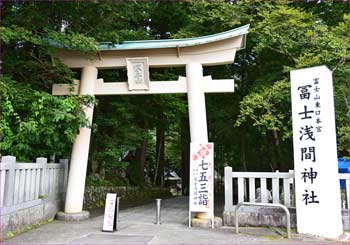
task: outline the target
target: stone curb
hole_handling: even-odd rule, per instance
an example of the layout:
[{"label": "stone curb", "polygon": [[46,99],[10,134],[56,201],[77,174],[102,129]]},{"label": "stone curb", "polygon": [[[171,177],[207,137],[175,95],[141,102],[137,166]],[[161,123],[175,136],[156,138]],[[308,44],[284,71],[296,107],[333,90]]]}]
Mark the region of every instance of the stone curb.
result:
[{"label": "stone curb", "polygon": [[75,222],[85,220],[89,218],[90,214],[88,211],[81,211],[83,212],[76,213],[72,213],[58,212],[56,215],[56,219],[58,220],[71,222]]}]

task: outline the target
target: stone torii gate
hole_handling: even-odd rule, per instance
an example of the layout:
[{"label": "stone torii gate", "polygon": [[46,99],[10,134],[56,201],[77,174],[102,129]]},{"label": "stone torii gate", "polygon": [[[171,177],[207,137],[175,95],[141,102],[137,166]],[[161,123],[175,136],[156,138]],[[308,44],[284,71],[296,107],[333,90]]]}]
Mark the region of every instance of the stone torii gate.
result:
[{"label": "stone torii gate", "polygon": [[[249,24],[235,29],[212,35],[194,38],[182,39],[135,41],[128,41],[121,44],[101,43],[96,56],[93,60],[80,52],[61,48],[57,49],[57,54],[64,64],[71,68],[82,68],[80,81],[75,80],[73,87],[69,84],[53,84],[52,95],[67,95],[71,94],[90,95],[122,95],[155,94],[187,93],[188,101],[191,142],[206,143],[208,139],[205,100],[205,93],[211,93],[234,92],[234,79],[214,80],[209,76],[203,77],[203,66],[209,66],[233,63],[236,51],[245,47],[246,34],[248,33]],[[82,210],[91,131],[90,127],[82,127],[75,140],[72,151],[65,205],[64,215],[64,219],[70,220],[74,217],[88,218],[88,212]],[[176,81],[149,81],[149,67],[171,67],[173,66],[186,66],[186,77],[181,77]],[[103,79],[98,79],[98,69],[113,69],[127,66],[128,82],[104,82]],[[88,119],[92,123],[94,107],[86,107],[85,112]],[[198,213],[196,217],[209,218],[205,213]]]}]

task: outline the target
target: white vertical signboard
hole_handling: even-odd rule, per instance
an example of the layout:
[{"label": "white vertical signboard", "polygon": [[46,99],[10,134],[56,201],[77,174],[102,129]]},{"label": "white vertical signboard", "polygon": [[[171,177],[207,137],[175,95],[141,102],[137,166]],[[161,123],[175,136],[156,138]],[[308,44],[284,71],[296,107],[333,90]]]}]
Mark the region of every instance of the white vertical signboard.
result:
[{"label": "white vertical signboard", "polygon": [[[190,148],[190,194],[189,192],[190,219],[191,217],[191,212],[209,212],[214,220],[214,156],[213,143],[191,143]],[[212,219],[212,225],[214,225],[214,223]]]},{"label": "white vertical signboard", "polygon": [[295,193],[297,220],[297,229],[299,233],[310,234],[324,237],[333,238],[340,236],[343,232],[341,210],[341,205],[340,186],[338,174],[335,120],[332,75],[331,71],[325,66],[316,67],[291,71],[291,84],[292,106],[294,158],[295,178]]},{"label": "white vertical signboard", "polygon": [[107,193],[106,197],[105,210],[104,216],[103,227],[102,231],[109,232],[113,232],[115,229],[116,231],[116,222],[117,224],[116,215],[116,204],[117,194],[115,193]]}]

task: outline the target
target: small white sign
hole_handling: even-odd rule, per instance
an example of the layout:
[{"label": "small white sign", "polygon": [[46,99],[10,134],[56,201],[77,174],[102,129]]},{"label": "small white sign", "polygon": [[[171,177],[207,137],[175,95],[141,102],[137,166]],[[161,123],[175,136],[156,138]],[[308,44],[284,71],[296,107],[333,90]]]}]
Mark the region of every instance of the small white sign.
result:
[{"label": "small white sign", "polygon": [[135,90],[148,90],[150,89],[149,85],[150,81],[149,76],[149,71],[148,58],[147,57],[143,58],[126,58],[127,64],[128,86],[128,87],[130,91]]},{"label": "small white sign", "polygon": [[341,204],[340,187],[338,173],[335,121],[332,75],[331,71],[325,66],[309,68],[291,71],[292,119],[293,117],[293,139],[294,153],[296,208],[297,220],[297,229],[299,233],[310,234],[324,237],[333,238],[340,236],[343,232],[341,209]]},{"label": "small white sign", "polygon": [[191,153],[190,156],[191,157],[190,164],[190,194],[189,192],[190,200],[190,212],[208,212],[213,213],[214,203],[214,170],[213,143],[191,143],[190,148]]},{"label": "small white sign", "polygon": [[104,216],[103,227],[102,231],[104,231],[113,232],[115,229],[116,231],[116,213],[115,207],[116,209],[116,204],[117,194],[115,193],[107,193],[106,199]]}]

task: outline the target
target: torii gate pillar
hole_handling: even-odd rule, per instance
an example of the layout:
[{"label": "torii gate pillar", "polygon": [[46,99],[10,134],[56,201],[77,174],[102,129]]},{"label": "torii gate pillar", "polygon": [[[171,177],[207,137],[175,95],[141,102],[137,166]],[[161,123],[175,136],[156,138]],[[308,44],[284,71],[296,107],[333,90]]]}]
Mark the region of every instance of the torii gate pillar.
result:
[{"label": "torii gate pillar", "polygon": [[[187,88],[189,117],[190,133],[191,142],[205,143],[209,142],[208,141],[207,120],[206,116],[205,95],[202,84],[203,84],[203,69],[201,63],[190,63],[186,65]],[[197,218],[204,219],[211,219],[211,214],[206,212],[197,212]]]},{"label": "torii gate pillar", "polygon": [[[71,162],[70,166],[66,197],[65,208],[65,213],[82,213],[84,195],[86,174],[87,168],[89,149],[90,140],[91,132],[91,128],[86,127],[82,127],[74,142],[71,157]],[[96,82],[98,71],[96,67],[92,66],[87,66],[82,69],[81,79],[81,83],[79,93],[81,95],[89,95],[94,96],[94,87]],[[93,104],[89,107],[84,108],[84,111],[90,124],[92,123],[93,111]]]},{"label": "torii gate pillar", "polygon": [[190,63],[186,65],[187,88],[188,100],[189,119],[191,142],[195,142],[204,143],[208,142],[207,124],[206,113],[205,98],[205,94],[202,86],[203,82],[203,69],[201,63]]}]

